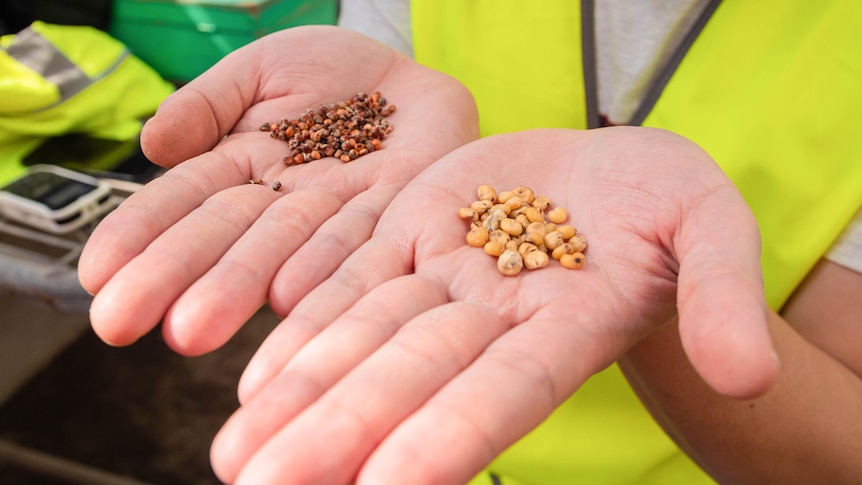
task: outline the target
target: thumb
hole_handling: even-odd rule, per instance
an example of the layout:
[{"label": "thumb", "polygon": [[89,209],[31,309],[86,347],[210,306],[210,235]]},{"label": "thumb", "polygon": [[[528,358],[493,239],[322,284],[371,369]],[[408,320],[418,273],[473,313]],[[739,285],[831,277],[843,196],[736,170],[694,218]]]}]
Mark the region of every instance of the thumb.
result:
[{"label": "thumb", "polygon": [[727,396],[743,399],[755,397],[766,391],[778,376],[779,364],[767,327],[768,307],[765,300],[760,259],[760,235],[755,219],[735,187],[728,183],[705,199],[685,215],[674,243],[680,265],[677,296],[681,339],[686,354],[699,375],[716,391]]}]

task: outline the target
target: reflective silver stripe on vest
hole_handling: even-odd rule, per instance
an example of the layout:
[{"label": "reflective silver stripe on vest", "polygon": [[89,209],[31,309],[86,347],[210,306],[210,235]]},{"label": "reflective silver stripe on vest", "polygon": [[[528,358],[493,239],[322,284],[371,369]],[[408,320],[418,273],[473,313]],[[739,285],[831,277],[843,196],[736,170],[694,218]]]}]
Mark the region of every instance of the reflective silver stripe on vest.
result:
[{"label": "reflective silver stripe on vest", "polygon": [[128,55],[128,51],[124,51],[116,60],[113,65],[97,78],[92,79],[60,51],[47,39],[32,29],[31,26],[17,33],[14,42],[5,49],[11,57],[39,74],[48,81],[57,86],[61,97],[58,103],[63,102],[86,88],[94,82],[113,71]]}]

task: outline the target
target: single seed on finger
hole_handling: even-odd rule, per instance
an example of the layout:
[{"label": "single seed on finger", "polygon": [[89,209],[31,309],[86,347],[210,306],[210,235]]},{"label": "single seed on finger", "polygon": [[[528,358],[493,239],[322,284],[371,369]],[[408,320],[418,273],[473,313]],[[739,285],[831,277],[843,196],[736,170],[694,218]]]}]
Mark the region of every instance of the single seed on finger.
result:
[{"label": "single seed on finger", "polygon": [[281,189],[282,185],[283,184],[279,181],[275,181],[272,186],[272,188],[274,191],[278,191]]}]

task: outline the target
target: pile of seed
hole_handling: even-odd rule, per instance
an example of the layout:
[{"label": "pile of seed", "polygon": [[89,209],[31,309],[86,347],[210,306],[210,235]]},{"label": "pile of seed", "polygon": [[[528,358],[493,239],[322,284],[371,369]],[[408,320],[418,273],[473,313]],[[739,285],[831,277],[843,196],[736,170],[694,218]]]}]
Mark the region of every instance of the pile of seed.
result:
[{"label": "pile of seed", "polygon": [[285,165],[296,165],[327,157],[337,158],[345,162],[349,162],[374,151],[381,149],[381,142],[394,128],[385,118],[396,110],[396,105],[387,105],[387,101],[378,91],[370,95],[359,93],[348,100],[321,106],[316,110],[308,110],[299,119],[283,119],[276,123],[265,123],[260,127],[260,131],[268,131],[272,137],[287,141],[290,154],[284,158]]},{"label": "pile of seed", "polygon": [[568,218],[568,212],[562,207],[551,208],[551,200],[545,196],[536,196],[530,188],[522,186],[498,194],[491,185],[480,185],[477,190],[478,199],[468,207],[458,209],[458,214],[461,218],[470,221],[470,229],[466,236],[467,245],[483,249],[486,254],[497,258],[497,268],[503,275],[512,276],[519,274],[524,267],[531,270],[547,267],[551,258],[558,260],[565,268],[578,269],[584,265],[585,259],[586,240],[572,225],[562,225]]}]

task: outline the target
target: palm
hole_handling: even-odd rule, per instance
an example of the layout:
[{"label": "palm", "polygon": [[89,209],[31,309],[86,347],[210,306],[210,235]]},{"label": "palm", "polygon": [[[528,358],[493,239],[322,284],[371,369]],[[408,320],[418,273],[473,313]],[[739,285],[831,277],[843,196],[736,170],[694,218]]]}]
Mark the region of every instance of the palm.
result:
[{"label": "palm", "polygon": [[[452,483],[464,481],[543,419],[591,375],[619,358],[630,345],[674,315],[679,303],[682,337],[693,363],[717,390],[739,396],[760,392],[774,375],[760,286],[756,224],[735,189],[703,152],[680,138],[656,130],[615,128],[588,132],[538,131],[487,138],[462,148],[427,169],[398,196],[381,219],[372,239],[352,255],[332,277],[309,294],[264,344],[244,375],[240,391],[244,405],[226,426],[214,445],[214,464],[223,478],[244,483],[348,483],[357,476],[359,482]],[[570,211],[571,221],[589,241],[587,266],[575,272],[556,265],[508,278],[499,274],[492,258],[464,243],[465,223],[456,217],[456,210],[472,201],[478,184],[490,183],[500,190],[526,184]]]},{"label": "palm", "polygon": [[[142,146],[150,159],[172,169],[133,196],[100,224],[88,243],[78,268],[83,286],[96,295],[91,312],[93,327],[102,338],[114,344],[129,344],[163,320],[166,340],[178,351],[193,355],[217,348],[270,297],[275,310],[286,313],[299,297],[328,275],[354,249],[369,237],[378,217],[401,187],[431,162],[477,136],[476,111],[469,93],[452,79],[422,67],[381,44],[352,32],[329,27],[306,27],[279,32],[238,51],[167,100],[142,133]],[[306,110],[379,90],[398,110],[388,118],[396,130],[383,141],[383,149],[346,164],[331,157],[289,168],[281,161],[290,151],[285,143],[258,131],[262,123],[300,117]],[[269,188],[275,180],[283,184],[279,193]],[[262,179],[264,186],[247,184],[252,179]]]}]

